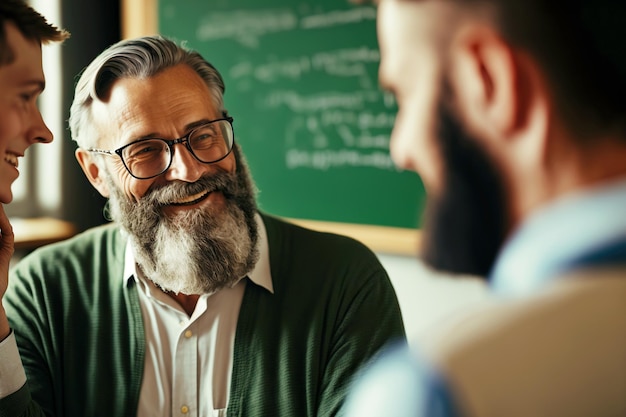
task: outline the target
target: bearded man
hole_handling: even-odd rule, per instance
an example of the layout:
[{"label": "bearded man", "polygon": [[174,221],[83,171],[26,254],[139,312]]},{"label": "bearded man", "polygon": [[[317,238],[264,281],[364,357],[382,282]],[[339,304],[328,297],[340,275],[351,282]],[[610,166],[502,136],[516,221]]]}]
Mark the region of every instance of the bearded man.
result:
[{"label": "bearded man", "polygon": [[69,125],[78,146],[76,157],[91,184],[109,200],[109,213],[114,222],[85,232],[68,241],[41,249],[22,260],[14,271],[4,302],[16,337],[28,384],[14,399],[16,415],[79,416],[176,416],[333,416],[340,412],[351,375],[389,340],[404,338],[403,324],[393,288],[377,257],[362,245],[348,238],[305,230],[257,211],[253,183],[234,135],[233,120],[223,108],[224,83],[218,71],[194,51],[190,51],[165,38],[156,36],[123,41],[107,49],[86,68],[77,84]]},{"label": "bearded man", "polygon": [[488,279],[494,296],[482,305],[449,318],[414,343],[415,349],[397,348],[382,356],[356,385],[347,407],[349,417],[389,416],[402,417],[626,416],[626,117],[626,92],[625,3],[605,0],[479,0],[379,0],[378,5],[378,35],[381,51],[380,82],[397,96],[399,109],[391,140],[391,153],[397,165],[420,174],[429,194],[421,256],[429,265],[439,270],[480,275]]}]

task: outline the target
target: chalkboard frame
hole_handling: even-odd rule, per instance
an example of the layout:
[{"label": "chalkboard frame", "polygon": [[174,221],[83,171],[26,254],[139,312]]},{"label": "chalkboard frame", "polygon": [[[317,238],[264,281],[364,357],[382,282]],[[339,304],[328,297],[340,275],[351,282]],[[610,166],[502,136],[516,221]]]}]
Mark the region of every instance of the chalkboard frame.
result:
[{"label": "chalkboard frame", "polygon": [[[399,255],[413,255],[417,252],[420,241],[420,231],[415,229],[367,225],[331,222],[303,219],[286,219],[297,224],[317,230],[343,234],[354,238],[362,242],[375,252]],[[157,0],[122,0],[121,18],[122,22],[122,38],[124,39],[147,35],[158,34],[158,13]]]}]

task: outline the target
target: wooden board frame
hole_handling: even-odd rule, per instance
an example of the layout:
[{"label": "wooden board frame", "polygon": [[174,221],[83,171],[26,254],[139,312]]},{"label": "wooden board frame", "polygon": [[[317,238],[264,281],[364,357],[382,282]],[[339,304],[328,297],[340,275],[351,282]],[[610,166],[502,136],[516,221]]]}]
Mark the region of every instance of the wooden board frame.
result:
[{"label": "wooden board frame", "polygon": [[158,14],[157,0],[122,0],[121,5],[121,15],[122,23],[121,34],[123,39],[132,38],[141,36],[158,34]]},{"label": "wooden board frame", "polygon": [[[414,229],[367,225],[318,221],[302,219],[287,219],[298,224],[316,230],[333,232],[349,236],[361,241],[375,252],[402,255],[413,255],[418,251],[420,231]],[[130,38],[158,33],[158,13],[157,0],[122,0],[122,39]]]}]

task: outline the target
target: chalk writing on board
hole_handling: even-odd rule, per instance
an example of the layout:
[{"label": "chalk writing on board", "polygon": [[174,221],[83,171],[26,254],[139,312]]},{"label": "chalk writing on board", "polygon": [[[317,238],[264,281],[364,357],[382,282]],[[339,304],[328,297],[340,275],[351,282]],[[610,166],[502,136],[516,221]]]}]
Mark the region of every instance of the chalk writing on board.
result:
[{"label": "chalk writing on board", "polygon": [[376,10],[372,7],[362,7],[346,10],[337,10],[325,13],[307,16],[302,18],[299,26],[304,29],[308,29],[319,28],[350,24],[370,20],[376,20]]},{"label": "chalk writing on board", "polygon": [[263,104],[271,108],[285,106],[293,112],[298,113],[319,111],[333,108],[364,109],[369,105],[380,100],[381,93],[369,90],[349,91],[328,91],[310,94],[305,94],[292,90],[274,90],[268,94],[266,99]]},{"label": "chalk writing on board", "polygon": [[257,48],[260,43],[260,38],[268,34],[290,31],[298,28],[304,30],[325,28],[334,26],[354,24],[364,21],[374,21],[376,17],[376,10],[372,7],[361,7],[352,9],[299,16],[292,9],[236,10],[231,10],[227,12],[213,11],[204,17],[196,32],[197,40],[206,41],[230,38],[249,48]]},{"label": "chalk writing on board", "polygon": [[201,41],[224,39],[230,38],[236,40],[245,46],[252,48],[258,47],[259,43],[259,38],[269,33],[274,33],[292,30],[298,26],[298,18],[291,10],[285,9],[267,10],[237,10],[226,12],[220,12],[216,11],[209,14],[205,17],[196,32],[197,39]]},{"label": "chalk writing on board", "polygon": [[353,48],[346,48],[328,51],[316,52],[310,55],[302,55],[293,57],[277,58],[267,57],[268,61],[254,65],[247,61],[240,62],[231,68],[229,74],[233,80],[252,78],[259,82],[268,84],[276,82],[282,79],[299,80],[306,74],[313,72],[320,72],[329,76],[342,77],[360,77],[363,87],[374,87],[367,71],[367,65],[377,64],[381,58],[378,50],[367,46],[360,46]]},{"label": "chalk writing on board", "polygon": [[[363,90],[345,92],[335,91],[307,94],[291,90],[274,90],[265,96],[261,108],[269,109],[285,107],[294,115],[286,125],[284,134],[285,142],[285,164],[288,169],[306,168],[324,170],[345,166],[358,167],[368,167],[386,170],[395,169],[388,153],[389,132],[393,126],[395,114],[391,108],[375,112],[368,111],[372,104],[383,101],[381,91]],[[391,106],[393,102],[386,102]]]},{"label": "chalk writing on board", "polygon": [[[386,133],[393,122],[392,116],[386,112],[375,115],[365,113],[343,112],[344,117],[329,119],[326,115],[341,116],[342,112],[323,112],[319,114],[310,114],[306,116],[296,116],[286,125],[286,143],[288,147],[293,147],[303,143],[302,137],[310,137],[311,139],[308,145],[314,148],[325,148],[331,144],[328,138],[329,134],[342,142],[335,145],[344,147],[388,149],[388,137]],[[381,131],[385,133],[372,133]]]},{"label": "chalk writing on board", "polygon": [[286,152],[286,161],[288,169],[307,168],[323,171],[333,168],[346,167],[370,167],[388,170],[394,169],[393,163],[387,153],[378,151],[366,154],[351,150],[343,149],[336,150],[306,151],[291,149]]}]

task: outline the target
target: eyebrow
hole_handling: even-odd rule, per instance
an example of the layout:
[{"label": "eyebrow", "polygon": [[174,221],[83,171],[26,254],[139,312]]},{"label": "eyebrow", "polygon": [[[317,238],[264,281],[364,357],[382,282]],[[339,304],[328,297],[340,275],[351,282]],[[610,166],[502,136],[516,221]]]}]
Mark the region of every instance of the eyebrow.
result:
[{"label": "eyebrow", "polygon": [[45,82],[41,80],[37,79],[33,79],[31,80],[27,80],[20,83],[21,86],[25,87],[36,86],[38,87],[38,91],[42,92],[45,88]]},{"label": "eyebrow", "polygon": [[[189,123],[189,124],[185,125],[184,130],[187,133],[192,130],[207,123],[212,121],[222,119],[218,118],[216,119],[203,119]],[[145,139],[151,139],[156,138],[165,139],[159,134],[155,132],[150,133],[134,138],[127,143],[131,143]]]}]

